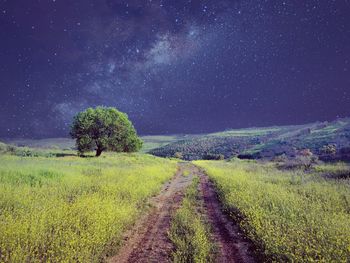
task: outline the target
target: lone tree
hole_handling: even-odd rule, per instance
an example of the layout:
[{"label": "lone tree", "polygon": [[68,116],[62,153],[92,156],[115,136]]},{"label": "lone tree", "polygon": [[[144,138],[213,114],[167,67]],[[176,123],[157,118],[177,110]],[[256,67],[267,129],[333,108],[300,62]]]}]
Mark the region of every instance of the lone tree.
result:
[{"label": "lone tree", "polygon": [[74,139],[76,139],[76,145],[80,155],[87,151],[96,150],[96,156],[100,156],[103,151],[128,152],[136,152],[142,147],[142,140],[138,137],[135,129],[125,113],[120,112],[116,108],[108,107],[98,107],[94,108],[89,108],[86,110],[77,114],[74,118],[71,128],[70,136]]}]

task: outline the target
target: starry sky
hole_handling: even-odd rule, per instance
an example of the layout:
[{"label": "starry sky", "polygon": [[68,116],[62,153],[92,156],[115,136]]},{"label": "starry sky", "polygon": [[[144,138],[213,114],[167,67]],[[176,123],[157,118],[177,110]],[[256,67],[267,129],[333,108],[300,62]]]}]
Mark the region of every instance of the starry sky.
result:
[{"label": "starry sky", "polygon": [[317,121],[330,120],[350,115],[350,0],[257,1],[213,0],[142,0],[0,0],[0,137],[16,137],[37,138],[67,136],[72,118],[77,112],[98,105],[113,106],[127,113],[140,134],[203,133],[241,127],[295,124]]}]

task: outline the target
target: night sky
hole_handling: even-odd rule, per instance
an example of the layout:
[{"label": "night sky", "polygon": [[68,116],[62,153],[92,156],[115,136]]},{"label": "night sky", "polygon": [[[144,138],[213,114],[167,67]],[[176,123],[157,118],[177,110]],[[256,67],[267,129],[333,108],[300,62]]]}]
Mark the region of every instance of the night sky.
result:
[{"label": "night sky", "polygon": [[75,113],[88,107],[100,105],[113,106],[127,113],[140,134],[201,133],[241,127],[295,124],[334,119],[350,115],[350,0],[239,1],[151,0],[146,1],[90,0],[0,0],[0,137],[45,137],[68,136],[69,126]]}]

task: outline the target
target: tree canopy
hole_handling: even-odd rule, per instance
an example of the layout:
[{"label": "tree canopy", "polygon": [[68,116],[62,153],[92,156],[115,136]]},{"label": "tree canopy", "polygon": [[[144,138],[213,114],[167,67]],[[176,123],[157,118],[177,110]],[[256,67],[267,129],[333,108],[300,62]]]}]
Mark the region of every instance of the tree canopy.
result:
[{"label": "tree canopy", "polygon": [[125,113],[119,111],[115,108],[111,107],[102,107],[100,106],[95,108],[89,108],[84,111],[79,113],[74,117],[70,134],[73,139],[76,139],[76,144],[78,151],[82,154],[89,151],[94,150],[96,151],[96,156],[100,156],[103,151],[128,152],[134,152],[139,150],[142,146],[142,140],[138,137],[135,129]]}]

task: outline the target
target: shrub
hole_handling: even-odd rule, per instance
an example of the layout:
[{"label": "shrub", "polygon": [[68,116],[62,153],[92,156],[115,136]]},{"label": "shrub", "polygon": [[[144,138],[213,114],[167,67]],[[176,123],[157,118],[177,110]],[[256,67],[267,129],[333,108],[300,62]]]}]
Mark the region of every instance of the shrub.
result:
[{"label": "shrub", "polygon": [[322,146],[320,150],[319,149],[320,154],[325,155],[329,155],[334,156],[337,152],[336,145],[334,144],[330,144]]},{"label": "shrub", "polygon": [[282,154],[280,155],[279,155],[273,158],[272,161],[279,163],[283,163],[288,161],[288,158],[286,154]]},{"label": "shrub", "polygon": [[175,152],[174,155],[174,157],[179,159],[183,159],[183,154],[180,152]]},{"label": "shrub", "polygon": [[323,176],[326,178],[331,179],[345,179],[350,178],[350,167],[348,164],[340,162],[337,163],[329,164],[324,164],[316,166],[315,169],[318,172]]},{"label": "shrub", "polygon": [[12,145],[7,145],[7,147],[6,151],[11,154],[12,154],[16,153],[17,149],[17,147]]},{"label": "shrub", "polygon": [[314,165],[318,163],[318,157],[312,153],[309,149],[302,149],[304,150],[300,150],[296,156],[291,158],[284,158],[284,161],[277,167],[284,169],[297,169],[310,170]]},{"label": "shrub", "polygon": [[208,154],[204,155],[202,159],[205,160],[224,160],[225,158],[226,157],[222,154]]},{"label": "shrub", "polygon": [[2,152],[6,152],[7,150],[7,145],[3,143],[0,142],[0,154]]}]

